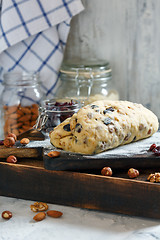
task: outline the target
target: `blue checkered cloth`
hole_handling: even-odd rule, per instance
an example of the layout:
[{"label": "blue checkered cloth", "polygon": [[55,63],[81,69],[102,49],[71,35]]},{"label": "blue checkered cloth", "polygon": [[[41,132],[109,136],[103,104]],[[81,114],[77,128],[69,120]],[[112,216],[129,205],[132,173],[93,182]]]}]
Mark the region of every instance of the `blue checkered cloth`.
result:
[{"label": "blue checkered cloth", "polygon": [[56,90],[58,82],[59,70],[63,59],[64,51],[70,27],[70,21],[72,17],[83,10],[83,6],[80,0],[4,0],[0,0],[0,74],[0,95],[2,91],[3,73],[7,71],[9,72],[14,70],[21,71],[36,71],[40,72],[41,80],[41,85],[47,98],[51,98]]}]

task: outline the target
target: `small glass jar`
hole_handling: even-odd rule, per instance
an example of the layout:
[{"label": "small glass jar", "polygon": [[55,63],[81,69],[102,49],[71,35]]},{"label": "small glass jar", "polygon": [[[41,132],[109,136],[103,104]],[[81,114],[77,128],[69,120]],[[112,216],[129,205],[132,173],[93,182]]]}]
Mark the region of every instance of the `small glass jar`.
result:
[{"label": "small glass jar", "polygon": [[66,119],[70,117],[80,109],[81,105],[79,101],[72,99],[68,99],[66,98],[64,99],[55,98],[50,100],[45,100],[42,102],[42,106],[39,109],[39,116],[37,120],[36,127],[38,129],[39,129],[47,136],[49,132],[53,130],[53,128],[60,124],[62,122]]},{"label": "small glass jar", "polygon": [[81,101],[82,105],[85,105],[97,100],[107,99],[110,100],[117,100],[119,99],[119,95],[115,88],[112,85],[112,71],[108,62],[98,61],[96,62],[92,61],[90,62],[85,64],[77,63],[79,64],[63,63],[63,64],[60,70],[60,76],[61,84],[57,90],[56,92],[56,96],[59,97],[71,97],[79,99]]},{"label": "small glass jar", "polygon": [[3,86],[4,84],[4,89],[1,95],[1,118],[2,122],[1,127],[1,139],[7,136],[9,132],[13,133],[17,135],[32,128],[35,124],[38,116],[38,109],[42,100],[43,96],[39,86],[39,74],[32,72],[27,73],[25,72],[16,72],[12,71],[14,72],[9,72],[4,74],[4,79]]}]

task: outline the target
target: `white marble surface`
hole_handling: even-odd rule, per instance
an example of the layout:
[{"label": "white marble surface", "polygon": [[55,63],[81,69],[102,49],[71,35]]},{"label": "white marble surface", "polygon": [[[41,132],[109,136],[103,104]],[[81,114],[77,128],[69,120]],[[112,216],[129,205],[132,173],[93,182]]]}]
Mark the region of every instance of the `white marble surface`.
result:
[{"label": "white marble surface", "polygon": [[0,217],[0,240],[50,240],[54,239],[59,240],[64,240],[75,239],[79,240],[83,239],[92,240],[102,239],[117,240],[134,240],[147,240],[160,239],[160,220],[147,219],[143,218],[133,217],[96,211],[69,207],[51,204],[49,204],[49,209],[58,210],[63,212],[63,216],[61,218],[55,219],[48,217],[40,222],[35,222],[33,219],[34,214],[30,209],[30,204],[33,204],[33,201],[29,201],[12,198],[4,197],[0,197],[0,212],[5,210],[9,210],[13,213],[13,217],[9,220],[5,220]]}]

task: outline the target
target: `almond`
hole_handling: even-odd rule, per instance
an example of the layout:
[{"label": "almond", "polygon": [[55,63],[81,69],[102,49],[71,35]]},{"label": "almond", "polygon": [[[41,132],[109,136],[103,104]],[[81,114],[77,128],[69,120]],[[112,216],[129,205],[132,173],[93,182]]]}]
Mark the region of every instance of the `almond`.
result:
[{"label": "almond", "polygon": [[27,107],[21,107],[21,111],[26,114],[31,114],[31,110]]},{"label": "almond", "polygon": [[15,105],[13,106],[9,106],[7,109],[7,114],[11,114],[17,111],[17,106]]},{"label": "almond", "polygon": [[12,133],[16,134],[14,135],[19,135],[19,133],[18,129],[12,129]]},{"label": "almond", "polygon": [[29,125],[22,125],[22,127],[24,131],[27,130],[31,129],[31,126]]},{"label": "almond", "polygon": [[9,115],[9,118],[12,119],[17,119],[21,116],[20,115],[16,113],[13,113]]},{"label": "almond", "polygon": [[33,114],[31,117],[31,121],[35,121],[37,119],[38,115],[37,114]]},{"label": "almond", "polygon": [[56,151],[50,151],[47,155],[50,157],[58,157],[60,154],[60,152]]},{"label": "almond", "polygon": [[11,127],[14,129],[18,128],[22,126],[22,123],[20,121],[19,123],[13,124]]},{"label": "almond", "polygon": [[34,121],[31,121],[30,125],[33,126],[36,124],[36,120],[32,120]]},{"label": "almond", "polygon": [[31,119],[31,115],[22,115],[24,116],[19,117],[18,121],[24,122],[27,121]]},{"label": "almond", "polygon": [[54,218],[58,218],[62,216],[64,214],[62,212],[54,210],[49,210],[48,212],[47,210],[47,215]]},{"label": "almond", "polygon": [[33,219],[36,221],[41,221],[46,217],[46,213],[42,212],[40,212],[34,216]]}]

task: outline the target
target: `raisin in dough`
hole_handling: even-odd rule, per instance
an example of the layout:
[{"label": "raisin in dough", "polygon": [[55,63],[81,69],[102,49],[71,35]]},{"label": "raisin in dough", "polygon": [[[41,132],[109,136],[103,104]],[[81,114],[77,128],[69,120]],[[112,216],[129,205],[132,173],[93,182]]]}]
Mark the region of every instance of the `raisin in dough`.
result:
[{"label": "raisin in dough", "polygon": [[155,114],[141,105],[142,104],[138,104],[126,101],[114,101],[103,100],[97,101],[82,108],[70,118],[67,119],[55,128],[50,134],[50,138],[51,142],[55,147],[63,149],[67,151],[75,152],[85,154],[93,154],[102,152],[106,150],[114,148],[120,145],[124,145],[137,140],[149,137],[158,130],[158,120]]}]

